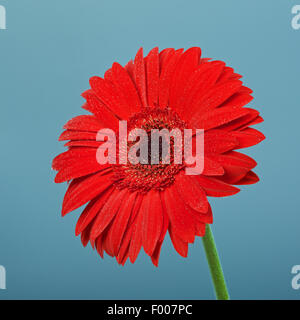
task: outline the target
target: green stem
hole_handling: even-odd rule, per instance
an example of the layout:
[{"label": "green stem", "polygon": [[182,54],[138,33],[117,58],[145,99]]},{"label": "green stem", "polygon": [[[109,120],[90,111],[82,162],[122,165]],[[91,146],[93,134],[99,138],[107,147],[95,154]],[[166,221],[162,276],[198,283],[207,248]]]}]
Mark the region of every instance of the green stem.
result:
[{"label": "green stem", "polygon": [[222,268],[218,254],[213,235],[210,227],[207,223],[206,228],[206,235],[202,238],[205,251],[213,283],[217,300],[229,300],[229,296]]}]

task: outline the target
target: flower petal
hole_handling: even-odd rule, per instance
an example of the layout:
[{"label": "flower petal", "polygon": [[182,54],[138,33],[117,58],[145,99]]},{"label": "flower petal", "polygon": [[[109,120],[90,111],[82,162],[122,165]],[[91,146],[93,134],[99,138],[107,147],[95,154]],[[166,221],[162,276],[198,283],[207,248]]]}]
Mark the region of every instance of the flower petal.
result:
[{"label": "flower petal", "polygon": [[82,95],[82,97],[86,99],[86,103],[84,104],[82,108],[94,114],[105,128],[110,128],[116,130],[118,129],[118,119],[115,114],[114,114],[100,101],[92,90],[86,90]]},{"label": "flower petal", "polygon": [[255,145],[259,143],[265,139],[265,136],[259,131],[253,128],[247,128],[241,131],[235,131],[231,133],[237,138],[239,142],[239,147],[238,145],[237,149],[249,147]]},{"label": "flower petal", "polygon": [[116,188],[112,193],[103,207],[97,216],[93,227],[91,231],[91,235],[90,238],[95,240],[105,229],[109,224],[118,212],[121,205],[124,200],[125,196],[129,193],[127,189],[120,190]]},{"label": "flower petal", "polygon": [[259,181],[259,177],[252,171],[249,171],[245,177],[244,177],[239,181],[234,184],[238,185],[247,185],[257,183]]},{"label": "flower petal", "polygon": [[234,69],[230,67],[226,66],[223,70],[223,71],[219,78],[217,82],[219,84],[224,83],[231,79],[234,79],[235,77]]},{"label": "flower petal", "polygon": [[102,236],[106,234],[102,233],[96,240],[95,242],[95,246],[98,253],[101,257],[102,259],[104,256],[104,251],[102,238],[104,237]]},{"label": "flower petal", "polygon": [[127,197],[126,196],[126,201],[122,204],[110,228],[109,227],[107,238],[109,243],[111,243],[111,249],[115,256],[116,255],[117,255],[119,251],[123,237],[127,228],[128,224],[136,199],[136,193],[129,193]]},{"label": "flower petal", "polygon": [[140,209],[139,215],[143,216],[142,217],[142,224],[141,222],[142,230],[142,244],[146,253],[151,256],[154,250],[161,233],[162,226],[163,222],[163,218],[162,207],[160,196],[158,191],[150,190],[143,198]]},{"label": "flower petal", "polygon": [[81,147],[98,148],[101,144],[103,142],[98,141],[88,140],[71,140],[64,144],[64,146],[69,147]]},{"label": "flower petal", "polygon": [[202,63],[194,72],[190,78],[185,88],[184,93],[178,102],[184,107],[185,111],[186,109],[185,116],[189,120],[194,112],[193,107],[209,89],[211,89],[216,82],[226,64],[220,61],[214,61],[207,63]]},{"label": "flower petal", "polygon": [[219,180],[214,178],[210,178],[202,176],[195,176],[195,177],[208,196],[221,197],[233,195],[239,192],[240,191],[239,189],[235,187],[225,183]]},{"label": "flower petal", "polygon": [[93,91],[101,102],[106,106],[108,110],[109,110],[119,118],[126,120],[131,116],[128,110],[127,104],[122,92],[119,90],[109,81],[100,77],[95,76],[90,79],[90,85]]},{"label": "flower petal", "polygon": [[140,48],[135,57],[134,64],[134,77],[136,86],[143,106],[146,107],[147,105],[146,81],[145,66],[143,55],[143,48]]},{"label": "flower petal", "polygon": [[134,113],[138,113],[141,108],[141,102],[136,88],[135,85],[132,80],[125,68],[123,68],[120,64],[116,63],[114,63],[112,67],[112,80],[114,84],[118,87],[120,91],[122,91],[124,95],[127,102],[128,113],[132,114]]},{"label": "flower petal", "polygon": [[81,177],[106,169],[111,166],[109,163],[102,165],[101,165],[97,162],[95,157],[95,159],[91,160],[79,161],[74,163],[74,162],[71,163],[62,168],[57,174],[55,178],[55,183],[60,183],[72,180],[72,179]]},{"label": "flower petal", "polygon": [[70,120],[64,125],[64,129],[70,130],[81,131],[97,132],[103,127],[98,119],[93,115],[81,115],[76,117],[75,117]]},{"label": "flower petal", "polygon": [[242,82],[238,80],[231,80],[224,83],[218,84],[212,88],[205,94],[193,105],[189,111],[191,115],[193,115],[194,122],[197,122],[197,118],[198,118],[207,112],[214,109],[218,107],[240,89]]},{"label": "flower petal", "polygon": [[181,115],[184,110],[180,104],[179,96],[180,98],[183,93],[188,80],[194,70],[198,67],[201,54],[201,49],[198,47],[192,47],[185,51],[181,56],[176,66],[172,79],[170,89],[169,106]]},{"label": "flower petal", "polygon": [[71,140],[96,140],[97,133],[93,132],[80,131],[66,130],[60,136],[58,140],[60,141]]},{"label": "flower petal", "polygon": [[[140,206],[143,199],[142,195],[138,193],[136,196],[136,200],[129,220],[128,225],[122,240],[118,254],[116,258],[119,264],[120,264],[124,265],[126,261],[129,256],[129,252],[133,231],[135,227],[135,224],[137,216],[139,212]],[[140,246],[139,251],[141,248],[141,244],[140,242]]]},{"label": "flower petal", "polygon": [[247,127],[248,127],[250,123],[259,116],[259,112],[256,110],[249,108],[243,108],[244,110],[248,110],[249,112],[249,113],[241,117],[223,125],[218,128],[225,131],[241,130],[239,129],[244,126]]},{"label": "flower petal", "polygon": [[91,229],[93,225],[93,222],[91,222],[83,231],[81,234],[81,241],[84,247],[86,247],[90,239],[90,235]]},{"label": "flower petal", "polygon": [[242,179],[249,171],[249,169],[244,167],[237,166],[231,165],[224,165],[225,173],[222,177],[218,177],[218,179],[225,182],[229,184],[234,184],[238,181]]},{"label": "flower petal", "polygon": [[220,108],[209,111],[203,114],[200,112],[195,113],[191,121],[190,120],[191,125],[195,127],[195,128],[206,129],[204,130],[212,129],[218,127],[249,114],[249,111],[245,108],[240,108],[228,107],[226,108]]},{"label": "flower petal", "polygon": [[[212,210],[210,205],[208,202],[208,208],[206,213],[200,213],[197,211],[191,211],[192,216],[193,215],[195,222],[196,230],[197,228],[198,232],[201,232],[203,228],[203,223],[204,225],[208,223],[209,224],[213,223],[213,219]],[[196,235],[201,236],[203,235],[198,233],[196,233]],[[193,178],[193,179],[197,180],[194,178]],[[198,228],[197,226],[198,224]]]},{"label": "flower petal", "polygon": [[131,60],[125,65],[124,69],[125,67],[125,69],[128,73],[136,88],[137,88],[135,83],[134,68],[134,64],[133,60]]},{"label": "flower petal", "polygon": [[253,169],[257,164],[255,160],[248,156],[238,152],[234,151],[231,151],[224,154],[210,155],[209,157],[222,165],[231,165],[243,167],[250,169]]},{"label": "flower petal", "polygon": [[169,227],[169,232],[172,243],[177,253],[183,257],[187,257],[188,253],[188,242],[183,241],[181,238],[182,237],[177,236],[176,232],[174,231],[173,227]]},{"label": "flower petal", "polygon": [[250,94],[240,93],[239,91],[233,95],[222,104],[221,107],[242,107],[246,105],[253,100],[253,98]]},{"label": "flower petal", "polygon": [[96,216],[100,211],[106,202],[109,197],[110,197],[113,190],[112,188],[109,188],[106,190],[100,195],[96,198],[90,201],[80,216],[77,222],[75,230],[75,235],[78,236],[89,224]]},{"label": "flower petal", "polygon": [[207,157],[204,157],[204,166],[203,170],[202,175],[209,176],[220,176],[224,174],[224,168],[217,162]]},{"label": "flower petal", "polygon": [[63,216],[72,211],[78,208],[101,193],[112,185],[111,175],[107,169],[95,174],[88,176],[84,178],[78,178],[73,180],[69,186],[64,198],[62,209],[62,214]]},{"label": "flower petal", "polygon": [[205,155],[207,155],[226,152],[236,148],[239,144],[238,139],[231,133],[230,133],[220,130],[214,129],[216,130],[211,130],[207,132],[205,132],[204,139],[204,151]]},{"label": "flower petal", "polygon": [[260,116],[257,117],[253,120],[237,128],[238,131],[241,131],[245,129],[250,126],[258,124],[263,122],[265,120]]},{"label": "flower petal", "polygon": [[193,217],[189,214],[188,209],[181,198],[178,192],[174,187],[174,184],[164,190],[161,194],[162,194],[162,198],[164,209],[167,214],[171,224],[174,231],[183,241],[193,243],[195,235],[194,222]]},{"label": "flower petal", "polygon": [[183,171],[177,175],[176,178],[175,185],[177,189],[179,194],[185,203],[191,207],[193,209],[201,213],[206,213],[208,209],[208,203],[206,195],[197,180],[193,179],[189,176],[185,175]]},{"label": "flower petal", "polygon": [[158,105],[158,101],[159,79],[159,58],[158,47],[154,47],[149,53],[147,57],[146,66],[147,77],[146,75],[147,83],[147,90],[148,106],[156,106]]},{"label": "flower petal", "polygon": [[165,211],[163,209],[163,224],[160,236],[156,246],[151,257],[152,262],[157,268],[158,264],[159,258],[162,244],[164,240],[165,236],[169,226],[169,219]]},{"label": "flower petal", "polygon": [[96,153],[95,149],[87,148],[82,148],[78,147],[80,148],[74,148],[64,152],[55,157],[52,162],[52,168],[55,170],[59,170],[65,167],[70,163],[78,162],[79,161],[83,159],[85,159],[82,161],[89,160],[95,160],[96,158]]},{"label": "flower petal", "polygon": [[130,243],[129,252],[129,258],[132,264],[133,263],[135,262],[140,251],[142,247],[142,231],[143,215],[139,212],[135,221],[133,224],[132,234]]},{"label": "flower petal", "polygon": [[175,49],[171,48],[167,48],[163,50],[159,53],[159,64],[160,74],[162,69],[163,68],[164,68],[166,63],[167,64],[170,60],[171,58],[175,53]]},{"label": "flower petal", "polygon": [[159,104],[161,108],[167,107],[169,103],[169,96],[171,84],[172,77],[174,73],[177,63],[180,58],[183,51],[183,49],[180,49],[175,51],[174,55],[163,65],[162,64],[162,69],[160,74],[159,85]]}]

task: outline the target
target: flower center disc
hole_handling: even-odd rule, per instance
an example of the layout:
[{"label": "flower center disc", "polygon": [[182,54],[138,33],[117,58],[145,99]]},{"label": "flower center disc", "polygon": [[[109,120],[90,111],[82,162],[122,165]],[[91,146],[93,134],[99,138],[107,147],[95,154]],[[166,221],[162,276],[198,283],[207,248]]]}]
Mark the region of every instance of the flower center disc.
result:
[{"label": "flower center disc", "polygon": [[[183,137],[183,131],[186,126],[185,122],[180,119],[176,113],[168,109],[152,108],[146,108],[140,113],[136,114],[128,120],[128,132],[135,129],[143,129],[147,134],[148,138],[146,143],[148,150],[147,159],[144,159],[137,149],[136,155],[141,158],[138,164],[131,164],[130,157],[126,164],[119,164],[113,165],[115,186],[120,189],[127,188],[133,191],[137,191],[145,193],[152,189],[161,191],[173,183],[176,175],[185,165],[174,163],[174,138],[161,135],[159,142],[158,152],[154,153],[151,149],[151,133],[154,128],[159,130],[166,129],[170,132],[174,129],[179,129]],[[169,149],[168,156],[169,162],[164,164],[165,155],[162,146],[167,144]],[[127,142],[127,150],[125,150],[128,154],[131,147],[138,142]],[[156,159],[155,164],[151,164],[151,159]]]}]

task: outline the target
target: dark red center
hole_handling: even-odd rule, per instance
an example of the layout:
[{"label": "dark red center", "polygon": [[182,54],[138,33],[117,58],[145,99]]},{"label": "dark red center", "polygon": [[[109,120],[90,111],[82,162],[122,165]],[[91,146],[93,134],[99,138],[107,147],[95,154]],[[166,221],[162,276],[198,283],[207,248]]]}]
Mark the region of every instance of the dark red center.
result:
[{"label": "dark red center", "polygon": [[[176,113],[166,108],[165,109],[155,108],[145,108],[143,111],[130,118],[128,122],[128,133],[134,129],[141,129],[145,130],[148,136],[147,145],[148,143],[148,154],[146,159],[137,164],[132,164],[129,160],[126,165],[117,164],[113,166],[115,186],[120,189],[127,188],[133,191],[139,191],[144,193],[152,189],[163,190],[174,182],[176,174],[184,167],[184,165],[174,163],[174,140],[172,136],[168,139],[162,135],[159,145],[159,150],[157,154],[151,154],[151,130],[156,129],[161,130],[166,129],[170,132],[174,129],[180,129],[183,138],[183,131],[186,126],[185,122],[180,119]],[[169,158],[170,160],[168,164],[163,163],[164,156],[162,150],[162,146],[164,142],[169,144]],[[127,142],[127,155],[129,150],[136,142]],[[151,159],[156,158],[157,164],[151,164]],[[135,155],[140,156],[139,151]],[[140,163],[142,162],[149,162],[147,164]]]}]

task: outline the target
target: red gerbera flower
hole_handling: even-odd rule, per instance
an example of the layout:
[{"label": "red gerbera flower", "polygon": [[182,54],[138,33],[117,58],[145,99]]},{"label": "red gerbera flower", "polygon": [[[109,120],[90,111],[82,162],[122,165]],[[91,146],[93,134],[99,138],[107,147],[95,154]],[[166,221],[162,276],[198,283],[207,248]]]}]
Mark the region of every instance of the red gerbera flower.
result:
[{"label": "red gerbera flower", "polygon": [[[168,230],[175,249],[181,256],[186,257],[188,252],[188,244],[194,242],[196,236],[205,236],[205,225],[213,222],[212,212],[206,196],[221,197],[235,194],[240,190],[233,185],[253,184],[259,180],[257,176],[252,170],[257,164],[253,159],[235,150],[255,145],[264,139],[264,135],[255,129],[249,127],[263,121],[257,110],[245,107],[252,99],[251,90],[243,85],[240,75],[221,61],[213,61],[201,57],[201,49],[196,46],[185,51],[169,48],[159,52],[158,48],[152,49],[147,56],[143,58],[143,49],[139,50],[135,58],[124,67],[115,62],[103,77],[93,77],[89,80],[91,88],[83,93],[86,102],[82,107],[93,114],[75,117],[66,123],[59,140],[70,140],[66,144],[69,150],[57,156],[53,161],[53,169],[58,171],[54,182],[71,181],[63,201],[62,216],[88,203],[76,224],[76,235],[80,234],[84,247],[89,241],[102,257],[104,250],[108,255],[116,257],[119,264],[124,264],[128,257],[133,264],[142,248],[151,258],[153,263],[157,266],[163,241]],[[184,165],[170,164],[145,165],[141,164],[112,164],[100,165],[96,159],[97,148],[102,143],[96,140],[97,131],[104,128],[110,128],[117,132],[119,127],[119,120],[128,120],[128,130],[135,128],[154,129],[169,128],[199,128],[204,129],[204,169],[201,175],[189,176],[184,173]]]}]

